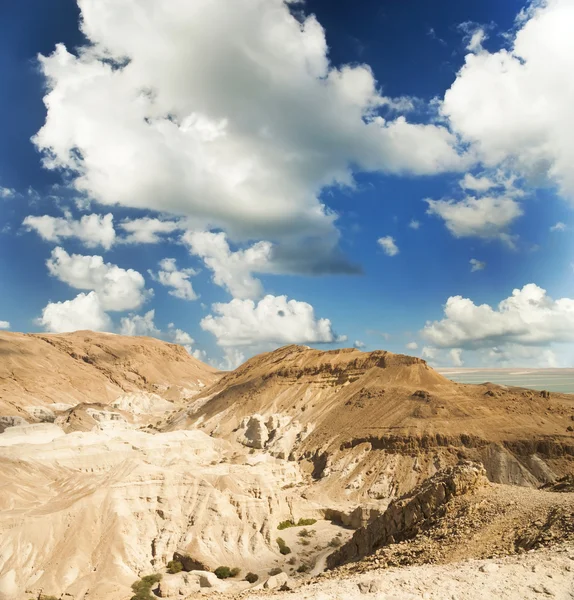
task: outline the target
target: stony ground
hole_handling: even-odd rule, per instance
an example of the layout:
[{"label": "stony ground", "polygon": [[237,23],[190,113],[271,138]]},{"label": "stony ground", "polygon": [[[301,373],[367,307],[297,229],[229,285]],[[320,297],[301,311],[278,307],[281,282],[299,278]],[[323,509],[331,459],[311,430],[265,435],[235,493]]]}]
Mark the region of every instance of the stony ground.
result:
[{"label": "stony ground", "polygon": [[288,600],[293,597],[299,600],[392,600],[481,600],[489,599],[520,600],[540,600],[546,598],[565,600],[574,599],[574,545],[566,544],[550,549],[533,550],[518,556],[480,561],[473,560],[445,565],[426,565],[373,570],[367,573],[344,578],[338,573],[331,573],[309,584],[283,592],[250,592],[236,597],[245,600],[274,599]]}]

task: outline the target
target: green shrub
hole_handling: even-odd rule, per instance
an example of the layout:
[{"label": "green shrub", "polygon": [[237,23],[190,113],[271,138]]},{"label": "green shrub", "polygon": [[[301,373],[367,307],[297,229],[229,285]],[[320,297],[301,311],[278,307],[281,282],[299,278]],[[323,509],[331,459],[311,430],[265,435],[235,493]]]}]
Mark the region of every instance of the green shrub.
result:
[{"label": "green shrub", "polygon": [[300,518],[297,522],[290,520],[283,521],[279,523],[278,528],[279,530],[283,530],[292,527],[299,527],[310,526],[316,524],[317,520],[312,518],[306,519]]},{"label": "green shrub", "polygon": [[310,537],[314,532],[309,531],[309,530],[305,528],[296,534],[300,537]]},{"label": "green shrub", "polygon": [[334,547],[338,547],[342,545],[341,539],[338,537],[333,537],[329,543],[329,546]]},{"label": "green shrub", "polygon": [[279,550],[282,555],[287,555],[291,553],[291,550],[286,544],[284,539],[280,537],[276,540],[279,547]]},{"label": "green shrub", "polygon": [[278,530],[283,530],[291,527],[295,527],[296,525],[294,521],[290,520],[286,520],[279,523],[278,527]]},{"label": "green shrub", "polygon": [[283,572],[281,568],[277,567],[273,567],[268,573],[270,576],[274,576],[279,574]]},{"label": "green shrub", "polygon": [[214,570],[214,574],[220,579],[225,579],[231,577],[231,570],[229,567],[225,566],[219,566]]},{"label": "green shrub", "polygon": [[312,543],[309,540],[305,539],[304,539],[300,541],[300,544],[304,546],[308,546]]},{"label": "green shrub", "polygon": [[143,577],[139,580],[133,583],[131,587],[133,592],[135,593],[130,600],[154,600],[155,597],[151,594],[151,590],[154,585],[160,581],[162,577],[161,574],[151,574]]},{"label": "green shrub", "polygon": [[237,567],[235,567],[231,569],[230,574],[231,577],[236,577],[240,574],[241,570]]},{"label": "green shrub", "polygon": [[302,518],[298,520],[297,526],[310,526],[316,524],[317,520],[312,518],[308,519],[304,519]]},{"label": "green shrub", "polygon": [[297,572],[300,573],[307,573],[310,569],[309,565],[303,563],[297,568]]},{"label": "green shrub", "polygon": [[168,573],[173,574],[179,573],[183,570],[183,566],[181,562],[174,560],[170,561],[169,561],[167,565]]},{"label": "green shrub", "polygon": [[257,574],[250,572],[245,576],[244,580],[252,584],[258,581],[259,577]]}]

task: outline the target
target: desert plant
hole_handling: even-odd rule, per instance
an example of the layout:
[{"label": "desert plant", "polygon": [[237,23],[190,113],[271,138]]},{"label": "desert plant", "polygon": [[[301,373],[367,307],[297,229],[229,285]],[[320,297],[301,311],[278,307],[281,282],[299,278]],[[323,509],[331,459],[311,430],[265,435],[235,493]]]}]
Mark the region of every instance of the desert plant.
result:
[{"label": "desert plant", "polygon": [[300,542],[301,545],[305,546],[309,546],[311,543],[310,541],[306,539],[302,539]]},{"label": "desert plant", "polygon": [[317,520],[312,518],[306,519],[301,518],[297,523],[297,526],[310,526],[316,524]]},{"label": "desert plant", "polygon": [[337,547],[341,546],[342,543],[340,538],[338,537],[333,537],[329,543],[329,546],[333,547]]},{"label": "desert plant", "polygon": [[225,579],[231,577],[231,570],[229,567],[225,566],[219,566],[214,570],[214,574],[220,579]]},{"label": "desert plant", "polygon": [[279,550],[282,555],[287,555],[291,553],[291,549],[287,546],[285,541],[283,538],[279,537],[276,540],[279,547]]},{"label": "desert plant", "polygon": [[247,573],[244,579],[246,581],[252,584],[258,581],[259,577],[257,574],[250,572],[248,573]]},{"label": "desert plant", "polygon": [[236,567],[235,567],[231,569],[230,573],[230,577],[237,577],[240,573],[241,572],[240,568]]},{"label": "desert plant", "polygon": [[133,583],[131,587],[134,594],[130,600],[152,600],[155,598],[151,594],[151,590],[154,585],[160,581],[162,577],[161,574],[151,574],[143,577],[139,580]]},{"label": "desert plant", "polygon": [[294,521],[290,520],[287,520],[280,522],[277,528],[279,530],[283,530],[291,527],[295,527],[296,525]]},{"label": "desert plant", "polygon": [[305,528],[296,534],[300,537],[309,537],[315,533]]},{"label": "desert plant", "polygon": [[310,569],[309,565],[303,563],[297,568],[297,572],[300,573],[307,573]]},{"label": "desert plant", "polygon": [[296,564],[297,560],[294,555],[288,560],[288,564],[291,565],[292,565]]},{"label": "desert plant", "polygon": [[283,572],[281,568],[277,567],[273,567],[268,573],[270,576],[274,576],[279,574]]},{"label": "desert plant", "polygon": [[167,567],[168,573],[172,574],[176,574],[182,571],[183,570],[183,566],[181,562],[179,561],[173,560],[168,562]]}]

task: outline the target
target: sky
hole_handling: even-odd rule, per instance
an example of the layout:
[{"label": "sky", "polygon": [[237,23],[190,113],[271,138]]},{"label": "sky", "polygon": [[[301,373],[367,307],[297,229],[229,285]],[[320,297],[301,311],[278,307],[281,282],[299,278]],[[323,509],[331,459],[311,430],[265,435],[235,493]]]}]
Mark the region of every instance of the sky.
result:
[{"label": "sky", "polygon": [[64,332],[88,329],[128,335],[149,335],[186,346],[196,358],[230,370],[254,354],[292,343],[327,349],[352,346],[366,351],[381,349],[420,356],[436,367],[574,367],[574,135],[574,0],[466,0],[396,2],[389,0],[193,0],[25,0],[0,6],[0,329],[29,332]]}]

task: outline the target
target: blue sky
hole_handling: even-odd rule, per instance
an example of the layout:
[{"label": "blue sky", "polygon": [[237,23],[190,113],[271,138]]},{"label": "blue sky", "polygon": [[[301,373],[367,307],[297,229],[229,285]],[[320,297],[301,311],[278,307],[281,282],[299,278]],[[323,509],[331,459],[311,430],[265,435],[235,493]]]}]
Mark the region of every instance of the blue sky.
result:
[{"label": "blue sky", "polygon": [[574,24],[574,1],[381,2],[252,0],[195,2],[172,0],[152,9],[142,0],[58,0],[50,3],[29,0],[2,8],[0,51],[2,135],[0,139],[0,326],[17,331],[66,331],[85,328],[157,337],[185,344],[197,357],[228,369],[255,353],[292,342],[327,348],[349,346],[417,354],[440,366],[574,366],[574,314],[572,220],[574,143],[567,135],[574,125],[574,92],[567,86],[574,64],[574,46],[569,32]]}]

